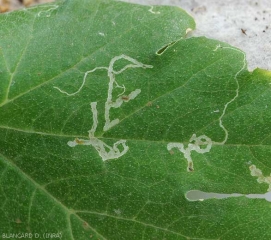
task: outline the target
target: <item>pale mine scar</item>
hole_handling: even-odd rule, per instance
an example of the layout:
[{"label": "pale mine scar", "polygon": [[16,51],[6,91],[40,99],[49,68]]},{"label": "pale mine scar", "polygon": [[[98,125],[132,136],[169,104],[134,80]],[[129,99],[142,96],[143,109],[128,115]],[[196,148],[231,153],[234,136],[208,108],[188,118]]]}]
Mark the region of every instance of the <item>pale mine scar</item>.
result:
[{"label": "pale mine scar", "polygon": [[[110,62],[109,67],[97,67],[92,70],[86,72],[84,76],[83,81],[80,87],[77,91],[73,93],[69,93],[64,91],[57,87],[54,87],[62,93],[71,96],[78,94],[82,89],[85,84],[86,78],[88,74],[93,72],[97,70],[107,70],[107,75],[109,79],[108,91],[108,95],[105,104],[105,123],[103,129],[104,132],[115,126],[120,122],[118,118],[110,120],[110,108],[120,108],[123,102],[128,102],[136,98],[140,94],[141,90],[137,89],[124,96],[126,90],[124,85],[120,86],[115,79],[115,75],[121,74],[124,71],[129,68],[151,68],[154,66],[144,64],[128,56],[122,54],[122,55],[114,57]],[[97,102],[91,102],[91,109],[93,117],[93,124],[91,130],[89,130],[89,138],[88,140],[76,138],[74,141],[69,141],[68,144],[70,147],[74,147],[78,145],[91,145],[96,149],[103,161],[111,159],[115,159],[120,157],[124,155],[130,149],[126,144],[126,140],[122,139],[114,143],[112,147],[108,145],[101,140],[95,137],[96,129],[98,125],[98,119]],[[118,71],[114,71],[114,63],[120,59],[124,59],[130,62],[130,64],[128,64]],[[112,96],[114,87],[118,88],[122,88],[123,92],[119,94],[117,99],[114,101]],[[122,146],[122,151],[117,147],[120,145]]]},{"label": "pale mine scar", "polygon": [[[221,127],[225,134],[224,140],[220,142],[216,142],[211,140],[211,138],[205,135],[202,135],[198,137],[197,138],[195,132],[192,136],[189,141],[187,148],[185,148],[184,143],[172,142],[168,143],[167,148],[170,152],[173,148],[176,148],[181,152],[184,154],[185,159],[186,159],[188,164],[187,169],[188,172],[192,172],[194,170],[193,165],[193,161],[191,155],[191,151],[195,151],[198,153],[202,154],[210,151],[212,147],[213,144],[218,145],[223,145],[226,143],[229,134],[228,131],[223,124],[222,119],[223,118],[225,114],[229,104],[236,100],[236,99],[239,95],[239,83],[237,79],[237,76],[245,69],[246,65],[245,55],[243,52],[238,49],[230,47],[222,47],[219,45],[213,50],[216,51],[219,49],[231,49],[239,52],[243,54],[243,64],[240,70],[236,73],[234,77],[236,84],[237,87],[235,92],[236,92],[235,96],[229,101],[225,104],[221,115],[219,118],[219,126]],[[201,148],[201,146],[205,146],[205,148]]]},{"label": "pale mine scar", "polygon": [[249,168],[251,172],[251,175],[254,176],[258,177],[257,180],[260,183],[265,183],[269,185],[269,187],[267,191],[267,192],[271,192],[271,175],[266,177],[263,175],[261,170],[257,168],[256,167],[255,165],[251,165]]}]

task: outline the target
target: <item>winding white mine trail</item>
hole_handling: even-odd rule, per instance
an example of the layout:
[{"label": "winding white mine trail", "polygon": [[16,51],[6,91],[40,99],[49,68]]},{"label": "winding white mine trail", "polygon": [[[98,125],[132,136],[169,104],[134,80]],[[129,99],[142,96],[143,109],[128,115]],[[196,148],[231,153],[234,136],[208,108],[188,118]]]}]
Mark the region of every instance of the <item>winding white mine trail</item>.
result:
[{"label": "winding white mine trail", "polygon": [[[205,135],[200,135],[202,136],[197,137],[195,133],[194,133],[190,139],[187,147],[184,146],[184,143],[172,142],[168,143],[167,148],[169,151],[176,147],[179,151],[183,153],[185,158],[186,158],[188,164],[187,167],[187,171],[189,172],[194,171],[193,162],[192,158],[191,157],[191,151],[196,151],[196,152],[201,154],[209,152],[214,144],[217,145],[223,145],[227,142],[229,133],[225,126],[223,124],[223,118],[229,105],[236,100],[236,99],[239,95],[239,87],[240,89],[239,83],[237,78],[240,73],[246,68],[246,63],[245,54],[240,50],[235,48],[229,47],[222,47],[219,45],[213,50],[216,51],[220,51],[224,49],[229,49],[240,52],[243,56],[243,64],[242,66],[235,75],[234,79],[236,83],[236,88],[234,97],[224,105],[224,107],[222,113],[219,118],[219,125],[222,129],[224,131],[225,135],[224,139],[220,142],[216,142],[214,141],[209,137]],[[205,148],[201,147],[205,146]]]},{"label": "winding white mine trail", "polygon": [[[84,75],[82,83],[78,90],[72,93],[69,93],[55,86],[53,87],[61,92],[69,96],[73,96],[79,93],[85,85],[87,76],[91,73],[97,70],[107,70],[107,75],[109,79],[108,90],[108,94],[107,99],[105,103],[105,111],[104,115],[105,119],[105,123],[103,129],[104,132],[115,126],[120,122],[118,118],[110,120],[110,108],[120,108],[123,103],[134,99],[141,93],[141,89],[137,89],[131,92],[127,95],[124,95],[126,89],[124,85],[120,86],[117,82],[115,78],[116,75],[120,74],[129,68],[152,68],[153,66],[144,64],[126,55],[122,54],[122,55],[114,57],[110,62],[108,67],[97,67],[91,70],[87,71]],[[93,124],[91,130],[89,130],[89,139],[79,139],[77,138],[73,141],[69,141],[68,144],[70,147],[74,147],[78,145],[91,145],[96,149],[103,161],[111,159],[115,159],[120,157],[124,155],[130,149],[126,144],[126,140],[122,139],[114,143],[112,147],[108,145],[99,139],[95,137],[95,133],[98,125],[98,119],[97,102],[91,102],[91,109],[93,117]],[[122,59],[126,60],[130,63],[126,65],[118,71],[114,71],[114,66],[115,62]],[[117,99],[113,101],[113,93],[114,87],[123,89],[122,93],[118,95]],[[119,146],[122,146],[120,151]]]}]

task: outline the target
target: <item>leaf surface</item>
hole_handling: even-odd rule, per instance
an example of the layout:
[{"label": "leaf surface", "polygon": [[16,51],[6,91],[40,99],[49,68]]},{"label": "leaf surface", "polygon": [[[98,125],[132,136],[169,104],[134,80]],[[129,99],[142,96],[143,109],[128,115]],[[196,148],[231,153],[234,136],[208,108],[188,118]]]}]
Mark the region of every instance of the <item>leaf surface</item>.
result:
[{"label": "leaf surface", "polygon": [[[193,19],[179,8],[142,6],[112,1],[79,1],[61,1],[7,14],[0,15],[0,183],[0,222],[1,234],[32,233],[41,238],[46,234],[59,234],[65,239],[271,239],[271,232],[268,227],[270,203],[264,199],[242,197],[233,197],[200,201],[189,201],[185,195],[192,190],[218,193],[263,194],[267,192],[270,172],[269,159],[271,152],[270,72],[258,69],[252,72],[247,71],[244,52],[221,42],[204,38],[186,38],[186,31],[195,27]],[[263,171],[255,173],[252,166]]]}]

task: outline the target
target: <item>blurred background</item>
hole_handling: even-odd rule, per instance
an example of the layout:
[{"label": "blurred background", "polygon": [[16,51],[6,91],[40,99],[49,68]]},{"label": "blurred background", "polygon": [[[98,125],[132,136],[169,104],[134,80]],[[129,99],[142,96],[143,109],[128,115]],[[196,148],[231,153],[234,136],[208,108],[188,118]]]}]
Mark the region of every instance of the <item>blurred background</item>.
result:
[{"label": "blurred background", "polygon": [[14,10],[17,9],[30,6],[31,5],[43,3],[53,2],[53,0],[0,0],[0,11],[1,13]]}]

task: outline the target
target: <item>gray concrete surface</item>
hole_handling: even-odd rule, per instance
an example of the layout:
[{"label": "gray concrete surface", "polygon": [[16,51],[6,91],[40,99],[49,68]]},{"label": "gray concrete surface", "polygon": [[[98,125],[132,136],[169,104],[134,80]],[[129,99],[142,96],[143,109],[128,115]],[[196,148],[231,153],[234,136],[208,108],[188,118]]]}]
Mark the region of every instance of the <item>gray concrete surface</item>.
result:
[{"label": "gray concrete surface", "polygon": [[204,36],[226,42],[243,50],[247,54],[248,67],[250,71],[257,67],[265,69],[271,70],[271,0],[222,0],[224,1],[214,0],[125,0],[126,2],[130,2],[149,5],[172,5],[181,7],[194,17],[197,25],[197,30],[193,32],[192,36]]}]

